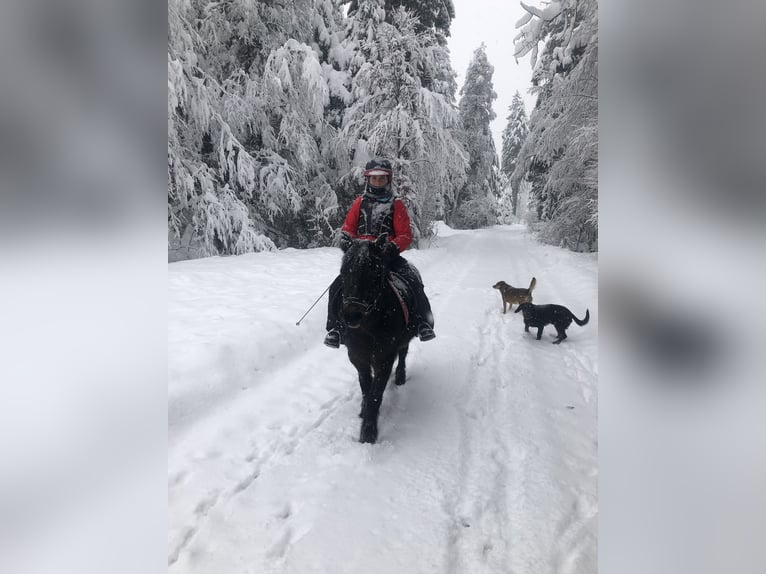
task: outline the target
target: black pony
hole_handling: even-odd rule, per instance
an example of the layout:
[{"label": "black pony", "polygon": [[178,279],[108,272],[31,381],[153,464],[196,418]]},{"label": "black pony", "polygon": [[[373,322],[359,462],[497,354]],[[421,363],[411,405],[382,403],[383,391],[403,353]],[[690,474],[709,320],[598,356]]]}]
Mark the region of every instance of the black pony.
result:
[{"label": "black pony", "polygon": [[375,443],[378,436],[377,421],[382,398],[397,355],[398,361],[395,377],[395,384],[403,386],[406,376],[405,360],[408,352],[409,342],[415,335],[414,326],[408,325],[399,297],[391,284],[388,271],[393,259],[400,256],[394,245],[386,245],[388,237],[384,234],[375,241],[353,240],[343,245],[344,254],[340,272],[343,287],[342,316],[346,326],[343,339],[350,360],[357,370],[362,393],[360,443]]}]

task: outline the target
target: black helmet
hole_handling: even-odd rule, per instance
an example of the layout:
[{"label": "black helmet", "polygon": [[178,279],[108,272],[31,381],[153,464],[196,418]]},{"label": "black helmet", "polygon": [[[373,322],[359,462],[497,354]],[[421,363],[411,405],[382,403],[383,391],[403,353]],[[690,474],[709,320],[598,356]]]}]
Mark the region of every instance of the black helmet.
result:
[{"label": "black helmet", "polygon": [[[367,180],[366,187],[369,193],[376,197],[380,202],[391,198],[392,165],[388,160],[369,160],[365,166],[364,175]],[[369,177],[375,175],[384,175],[388,176],[388,181],[386,185],[382,187],[375,187],[370,184]]]},{"label": "black helmet", "polygon": [[391,163],[387,160],[369,160],[365,166],[364,176],[368,177],[372,175],[387,175],[390,179],[392,176],[392,168]]}]

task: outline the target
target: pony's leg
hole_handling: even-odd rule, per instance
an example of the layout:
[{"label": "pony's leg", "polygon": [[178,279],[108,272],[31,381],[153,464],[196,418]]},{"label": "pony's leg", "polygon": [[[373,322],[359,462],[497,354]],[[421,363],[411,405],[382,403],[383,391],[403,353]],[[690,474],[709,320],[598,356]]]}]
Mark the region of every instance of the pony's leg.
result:
[{"label": "pony's leg", "polygon": [[395,376],[395,384],[400,386],[405,384],[406,378],[406,363],[405,363],[408,352],[408,345],[403,348],[399,350],[398,359]]},{"label": "pony's leg", "polygon": [[366,399],[363,403],[362,414],[362,422],[359,441],[363,443],[376,443],[378,435],[377,421],[380,407],[386,385],[391,373],[396,355],[392,354],[393,355],[378,359],[373,365],[373,373],[372,385]]},{"label": "pony's leg", "polygon": [[348,357],[357,370],[362,395],[361,408],[359,415],[361,418],[363,415],[365,406],[372,384],[372,377],[370,361],[357,356],[353,356],[350,352]]}]

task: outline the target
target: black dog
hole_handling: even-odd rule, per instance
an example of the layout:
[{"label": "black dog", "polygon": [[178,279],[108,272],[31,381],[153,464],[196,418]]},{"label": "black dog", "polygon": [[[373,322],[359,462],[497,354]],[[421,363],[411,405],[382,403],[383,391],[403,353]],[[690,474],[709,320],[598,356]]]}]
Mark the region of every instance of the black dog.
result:
[{"label": "black dog", "polygon": [[589,310],[586,309],[586,314],[583,321],[574,316],[570,310],[564,306],[551,304],[543,305],[537,305],[525,302],[520,304],[514,313],[522,312],[524,318],[525,332],[528,332],[530,326],[538,328],[536,340],[541,340],[544,327],[549,324],[553,324],[557,331],[557,339],[552,343],[559,344],[562,340],[567,339],[566,330],[571,324],[573,320],[579,325],[583,326],[589,322]]}]

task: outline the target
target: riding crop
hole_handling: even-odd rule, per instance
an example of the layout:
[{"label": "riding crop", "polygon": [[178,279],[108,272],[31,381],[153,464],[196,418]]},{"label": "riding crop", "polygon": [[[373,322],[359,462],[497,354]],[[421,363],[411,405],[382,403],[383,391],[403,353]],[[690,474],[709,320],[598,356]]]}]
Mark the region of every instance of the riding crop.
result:
[{"label": "riding crop", "polygon": [[296,323],[297,327],[306,316],[313,308],[330,288],[332,284],[332,282],[320,295],[317,299]]}]

